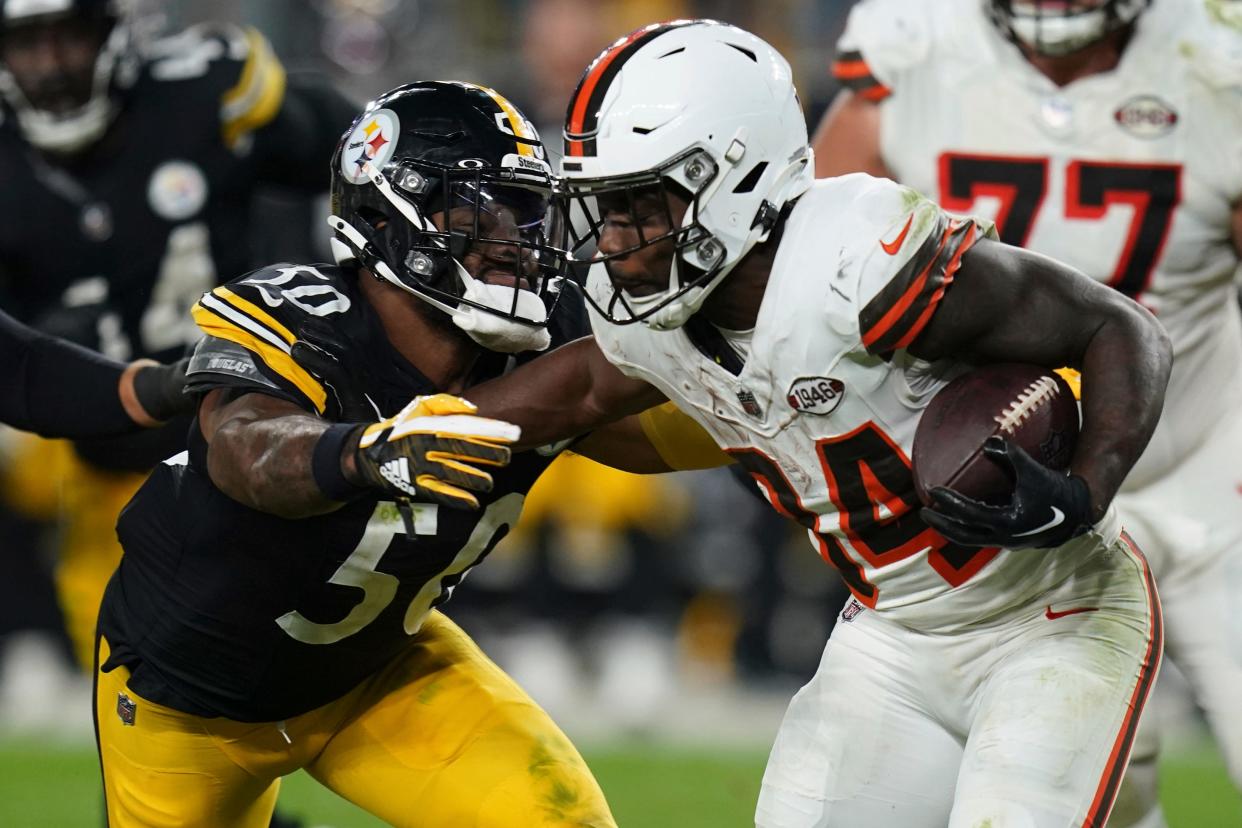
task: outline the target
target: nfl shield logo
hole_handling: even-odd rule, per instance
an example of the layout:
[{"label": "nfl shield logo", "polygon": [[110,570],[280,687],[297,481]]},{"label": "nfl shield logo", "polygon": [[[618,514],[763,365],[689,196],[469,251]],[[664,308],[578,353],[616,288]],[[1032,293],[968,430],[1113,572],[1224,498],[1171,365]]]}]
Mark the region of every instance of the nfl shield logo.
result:
[{"label": "nfl shield logo", "polygon": [[118,696],[116,710],[118,716],[124,725],[129,726],[134,726],[136,715],[136,703],[124,693],[119,693]]},{"label": "nfl shield logo", "polygon": [[741,389],[735,393],[743,409],[748,415],[758,418],[762,417],[762,410],[752,392],[746,389]]},{"label": "nfl shield logo", "polygon": [[844,622],[851,622],[861,613],[864,607],[852,597],[844,607],[841,613],[841,617]]}]

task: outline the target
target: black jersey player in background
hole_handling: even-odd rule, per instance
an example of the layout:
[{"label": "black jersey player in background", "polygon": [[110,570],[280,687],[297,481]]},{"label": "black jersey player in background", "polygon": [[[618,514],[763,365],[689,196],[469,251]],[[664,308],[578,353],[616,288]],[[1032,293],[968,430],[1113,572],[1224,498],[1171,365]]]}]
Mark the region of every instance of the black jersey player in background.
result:
[{"label": "black jersey player in background", "polygon": [[[112,0],[0,0],[0,223],[0,307],[24,323],[125,361],[141,357],[174,358],[198,335],[187,313],[199,294],[252,268],[248,245],[252,198],[262,185],[309,197],[328,188],[323,165],[355,107],[318,79],[289,76],[258,32],[222,26],[201,26],[159,41],[137,36],[143,22]],[[42,488],[48,516],[63,520],[56,583],[62,611],[80,663],[90,666],[95,618],[103,588],[120,554],[113,531],[116,514],[155,463],[183,448],[189,418],[178,418],[167,426],[116,439],[79,441],[76,447],[30,440],[19,450],[6,473],[26,503]]]},{"label": "black jersey player in background", "polygon": [[[332,160],[333,248],[337,264],[268,266],[205,295],[193,313],[206,338],[190,363],[190,386],[204,395],[188,453],[159,466],[122,514],[117,528],[126,551],[101,608],[96,713],[109,813],[114,828],[149,824],[157,812],[172,826],[263,826],[281,776],[301,768],[348,800],[395,825],[612,826],[604,796],[576,750],[542,710],[437,609],[518,519],[525,493],[557,454],[556,448],[520,453],[473,493],[449,487],[477,478],[478,453],[436,466],[442,443],[479,419],[454,394],[588,331],[580,293],[562,274],[563,253],[545,244],[543,226],[552,180],[537,133],[509,101],[490,89],[462,83],[426,82],[399,88],[375,101],[354,123]],[[629,470],[658,471],[669,467],[635,422],[584,437],[574,449],[600,459],[625,457]],[[474,511],[444,508],[456,500]]]}]

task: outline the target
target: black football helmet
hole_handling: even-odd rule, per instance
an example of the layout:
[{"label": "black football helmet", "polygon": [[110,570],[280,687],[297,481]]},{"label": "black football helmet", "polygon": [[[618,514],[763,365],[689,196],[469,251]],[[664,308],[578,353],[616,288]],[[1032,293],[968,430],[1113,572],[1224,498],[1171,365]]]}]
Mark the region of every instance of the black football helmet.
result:
[{"label": "black football helmet", "polygon": [[1114,31],[1132,23],[1149,4],[1151,0],[1075,0],[1051,2],[1044,0],[986,0],[991,19],[1006,37],[1045,56],[1054,57],[1070,54],[1092,45]]},{"label": "black football helmet", "polygon": [[[36,148],[52,153],[69,154],[86,148],[101,137],[119,110],[121,92],[132,85],[137,76],[138,60],[129,4],[123,0],[0,0],[0,96],[14,115],[25,138]],[[81,99],[68,107],[51,107],[39,99],[43,89],[24,90],[10,70],[6,56],[13,50],[29,44],[36,28],[44,25],[65,26],[71,25],[96,30],[101,42],[89,77],[45,77],[41,85],[55,97],[68,96]]]},{"label": "black football helmet", "polygon": [[565,253],[549,243],[545,231],[552,186],[551,170],[536,130],[510,102],[491,89],[469,83],[430,81],[400,86],[370,103],[338,144],[331,166],[332,251],[337,262],[357,261],[377,277],[409,292],[450,315],[455,324],[483,346],[503,353],[544,349],[550,342],[547,323],[565,274]]}]

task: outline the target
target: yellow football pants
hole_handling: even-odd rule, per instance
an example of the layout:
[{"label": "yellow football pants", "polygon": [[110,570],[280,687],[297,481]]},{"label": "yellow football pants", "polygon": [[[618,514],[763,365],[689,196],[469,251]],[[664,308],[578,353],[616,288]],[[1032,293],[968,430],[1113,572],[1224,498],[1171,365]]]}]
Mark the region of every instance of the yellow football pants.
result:
[{"label": "yellow football pants", "polygon": [[[127,688],[128,671],[123,668],[97,675],[96,708],[109,825],[114,828],[267,828],[282,776],[302,768],[329,789],[394,826],[453,828],[535,828],[539,826],[616,826],[600,788],[578,752],[549,717],[455,625],[434,611],[401,657],[335,702],[282,723],[253,724],[189,715],[141,699]],[[107,660],[108,643],[100,641],[100,664]]]},{"label": "yellow football pants", "polygon": [[80,460],[67,440],[45,440],[34,435],[24,435],[13,460],[3,475],[6,500],[22,513],[60,522],[61,535],[54,579],[65,626],[79,663],[84,671],[92,670],[96,623],[103,592],[122,555],[115,528],[118,514],[145,480],[147,473],[102,471]]}]

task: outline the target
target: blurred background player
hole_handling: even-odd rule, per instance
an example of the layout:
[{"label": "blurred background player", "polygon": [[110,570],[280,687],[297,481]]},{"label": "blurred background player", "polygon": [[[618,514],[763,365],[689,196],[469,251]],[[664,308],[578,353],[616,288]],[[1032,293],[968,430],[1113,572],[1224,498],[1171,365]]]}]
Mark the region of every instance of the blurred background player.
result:
[{"label": "blurred background player", "polygon": [[[251,198],[266,183],[309,197],[327,189],[323,166],[354,107],[320,80],[289,77],[263,37],[252,29],[204,25],[163,40],[144,39],[146,19],[119,0],[2,0],[0,8],[0,217],[0,306],[25,323],[120,359],[177,357],[197,335],[187,312],[201,292],[250,268]],[[8,470],[10,496],[64,517],[64,536],[56,577],[61,607],[80,662],[90,666],[95,617],[103,587],[119,555],[112,528],[117,513],[153,464],[183,448],[188,419],[181,418],[164,427],[123,439],[81,441],[73,452],[64,444],[43,444],[21,451]]]},{"label": "blurred background player", "polygon": [[[190,386],[203,397],[187,453],[158,466],[117,525],[125,551],[101,609],[96,710],[110,825],[145,825],[158,813],[180,826],[264,826],[282,776],[301,768],[343,797],[393,825],[613,826],[601,791],[575,749],[541,709],[437,608],[517,522],[526,492],[565,444],[508,456],[516,428],[470,416],[469,403],[437,392],[456,393],[588,332],[579,288],[564,278],[564,252],[545,244],[551,174],[537,133],[509,101],[491,89],[464,83],[424,82],[397,88],[374,101],[344,136],[332,160],[332,248],[337,265],[272,265],[205,294],[193,315],[208,338],[197,348],[189,370]],[[636,421],[583,437],[575,450],[638,472],[670,468]]]},{"label": "blurred background player", "polygon": [[[1242,451],[1242,325],[1236,295],[1242,230],[1242,30],[1227,24],[1222,4],[1193,0],[1077,0],[1067,3],[1032,0],[865,0],[853,9],[833,69],[845,87],[815,135],[817,171],[822,177],[860,170],[897,179],[952,209],[993,216],[1002,239],[1066,261],[1151,309],[1172,336],[1176,359],[1161,424],[1116,499],[1124,525],[1151,560],[1168,620],[1168,653],[1187,678],[1220,746],[1235,784],[1242,787],[1242,708],[1236,703],[1242,668],[1242,476],[1235,459]],[[1129,784],[1110,825],[1162,826],[1155,776],[1156,729],[1149,720],[1128,775]]]}]

